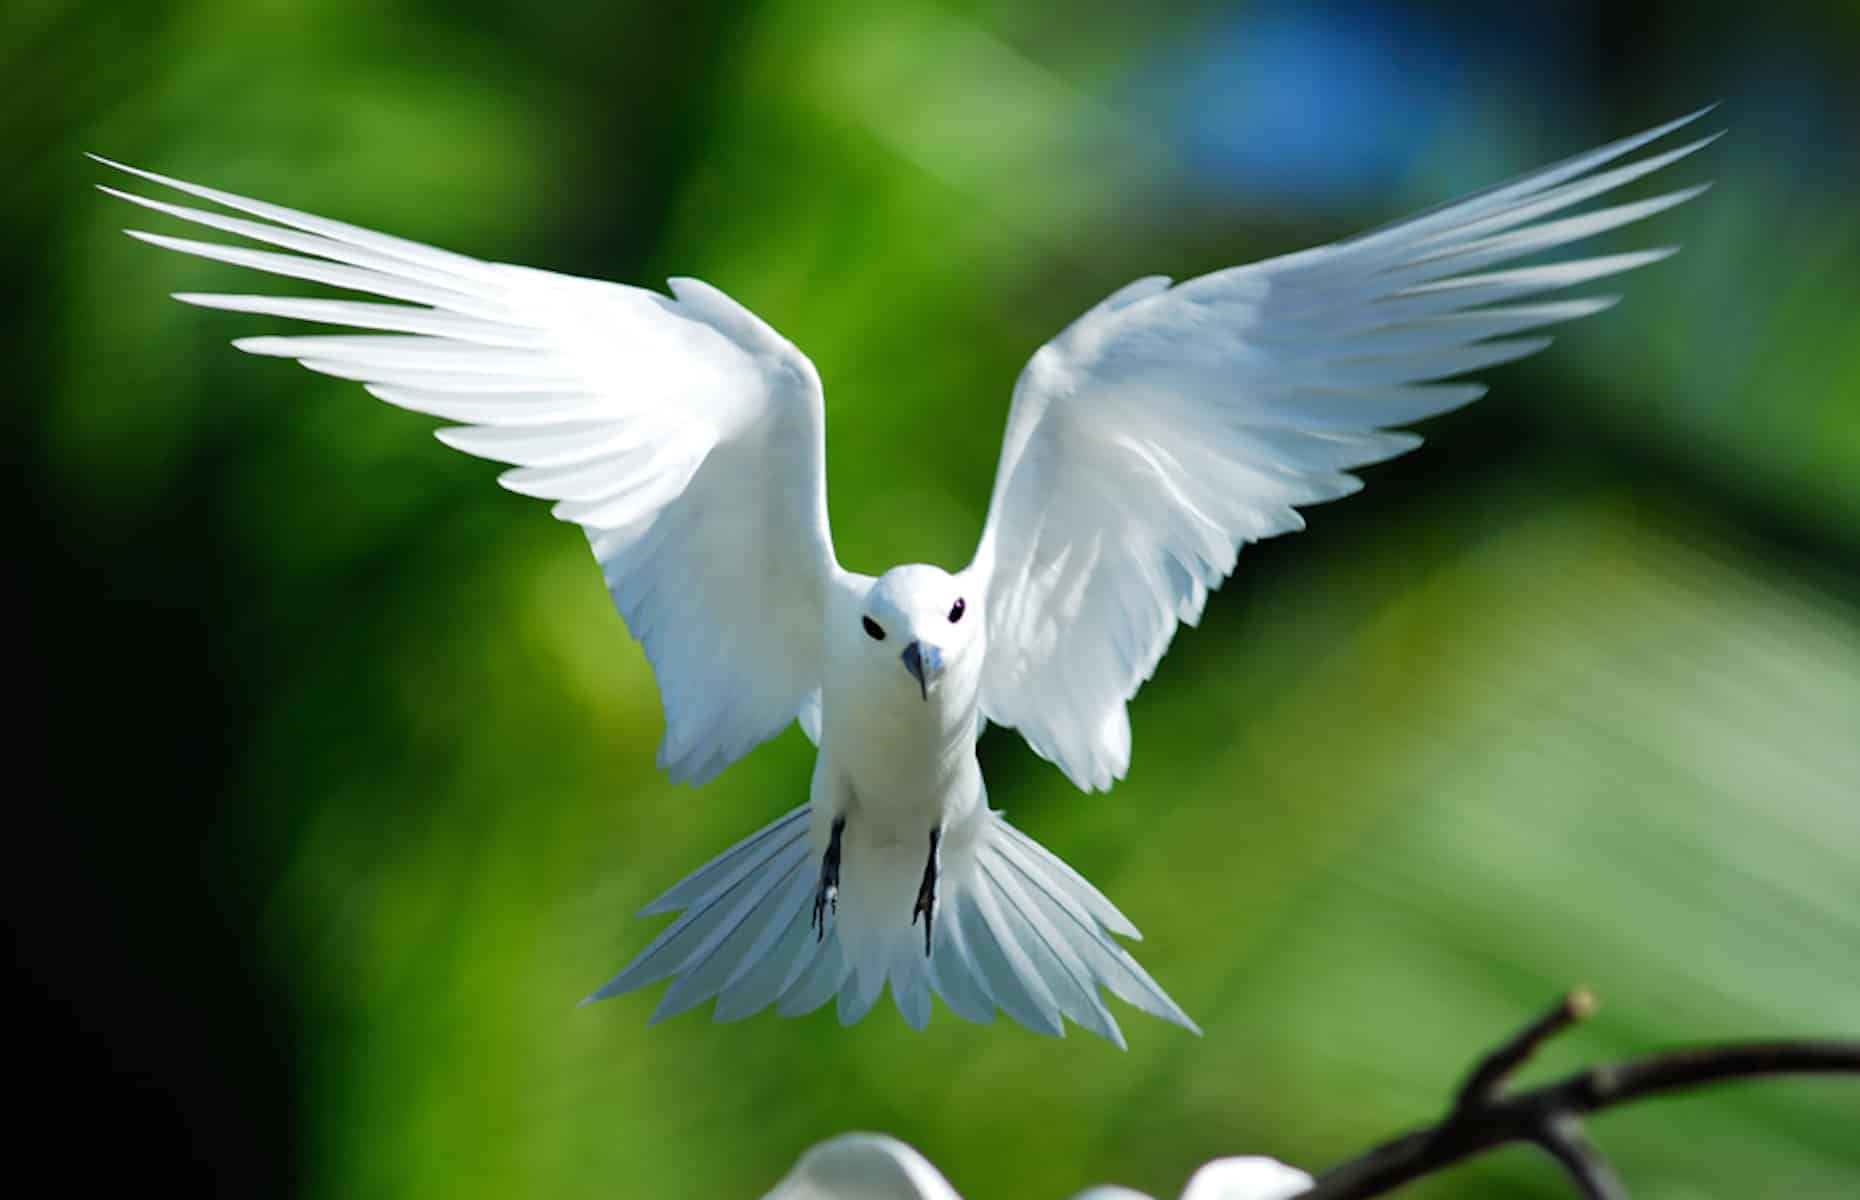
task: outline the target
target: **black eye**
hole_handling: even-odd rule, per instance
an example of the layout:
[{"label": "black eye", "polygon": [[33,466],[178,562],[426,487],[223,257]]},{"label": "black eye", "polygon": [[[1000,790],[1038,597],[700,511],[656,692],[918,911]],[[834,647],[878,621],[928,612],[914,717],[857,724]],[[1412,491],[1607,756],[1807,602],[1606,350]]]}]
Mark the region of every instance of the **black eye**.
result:
[{"label": "black eye", "polygon": [[865,617],[862,622],[864,630],[873,640],[882,641],[886,636],[885,630],[869,617]]},{"label": "black eye", "polygon": [[964,599],[958,598],[952,607],[948,615],[949,622],[953,624],[959,621],[963,616],[966,610],[966,605]]}]

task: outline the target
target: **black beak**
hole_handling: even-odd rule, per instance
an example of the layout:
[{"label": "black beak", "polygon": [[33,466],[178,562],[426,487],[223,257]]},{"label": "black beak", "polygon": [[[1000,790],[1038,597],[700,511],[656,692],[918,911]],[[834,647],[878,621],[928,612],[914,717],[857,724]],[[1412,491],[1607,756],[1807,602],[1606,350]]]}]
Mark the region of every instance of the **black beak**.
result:
[{"label": "black beak", "polygon": [[919,684],[922,696],[927,702],[928,682],[939,674],[942,666],[941,651],[936,647],[913,641],[902,652],[901,659],[906,669]]}]

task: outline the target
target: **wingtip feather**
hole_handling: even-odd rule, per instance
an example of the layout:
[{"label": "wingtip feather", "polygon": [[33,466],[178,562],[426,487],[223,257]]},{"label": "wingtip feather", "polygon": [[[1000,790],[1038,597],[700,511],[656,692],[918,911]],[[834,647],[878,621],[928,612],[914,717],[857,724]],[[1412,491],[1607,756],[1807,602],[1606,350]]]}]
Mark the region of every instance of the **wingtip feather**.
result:
[{"label": "wingtip feather", "polygon": [[1722,100],[1715,100],[1705,105],[1666,123],[1653,126],[1642,135],[1631,135],[1645,138],[1643,145],[1659,140],[1680,129],[1695,123],[1714,111],[1722,104]]},{"label": "wingtip feather", "polygon": [[179,181],[152,171],[99,155],[87,152],[86,156],[101,164],[129,175],[178,190],[187,190]]},{"label": "wingtip feather", "polygon": [[233,339],[230,344],[241,352],[258,356],[296,358],[302,349],[291,345],[293,339],[273,336],[249,336]]}]

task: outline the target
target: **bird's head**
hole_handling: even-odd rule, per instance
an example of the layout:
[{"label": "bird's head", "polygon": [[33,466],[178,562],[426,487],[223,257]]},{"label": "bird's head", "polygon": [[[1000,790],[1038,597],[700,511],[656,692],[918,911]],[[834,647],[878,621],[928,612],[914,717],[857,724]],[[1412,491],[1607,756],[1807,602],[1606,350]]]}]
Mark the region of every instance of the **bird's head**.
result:
[{"label": "bird's head", "polygon": [[975,656],[982,626],[979,597],[966,594],[969,581],[931,565],[910,564],[893,568],[871,584],[860,610],[858,631],[868,657],[890,659],[889,667],[907,677],[926,702],[948,674]]}]

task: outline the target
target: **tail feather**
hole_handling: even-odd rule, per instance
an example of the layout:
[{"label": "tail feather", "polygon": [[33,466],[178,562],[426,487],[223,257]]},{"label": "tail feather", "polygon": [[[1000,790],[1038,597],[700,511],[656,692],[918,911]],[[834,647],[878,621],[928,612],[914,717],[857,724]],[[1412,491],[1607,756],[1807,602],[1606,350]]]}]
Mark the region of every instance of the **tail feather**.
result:
[{"label": "tail feather", "polygon": [[778,818],[692,872],[677,884],[640,910],[636,915],[645,916],[686,909],[712,889],[721,877],[746,856],[780,839],[782,835],[807,830],[807,806],[802,806]]},{"label": "tail feather", "polygon": [[653,1015],[655,1023],[716,996],[714,1019],[731,1022],[773,1006],[785,1017],[811,1012],[834,999],[841,1024],[861,1021],[887,987],[907,1024],[920,1029],[930,1021],[932,993],[963,1019],[986,1025],[999,1009],[1033,1030],[1062,1037],[1067,1019],[1123,1048],[1124,1037],[1101,994],[1101,988],[1139,1009],[1198,1033],[1198,1028],[1112,936],[1138,937],[1135,928],[1094,886],[995,812],[980,814],[972,838],[947,838],[930,956],[923,952],[923,928],[910,923],[909,902],[916,889],[915,872],[869,861],[860,874],[843,875],[839,914],[830,914],[823,938],[810,922],[817,877],[807,806],[800,806],[699,868],[642,911],[684,911],[630,963],[589,999],[606,998],[675,975]]},{"label": "tail feather", "polygon": [[985,851],[981,866],[1005,900],[1004,908],[1019,927],[1017,931],[1039,965],[1051,991],[1061,1000],[1068,1015],[1086,1028],[1125,1049],[1122,1033],[1098,994],[1093,973],[1042,909],[1021,886],[1012,869],[1004,862],[991,862]]},{"label": "tail feather", "polygon": [[914,952],[915,939],[911,939],[911,948],[899,951],[909,961],[901,964],[891,972],[891,984],[893,1000],[901,1015],[912,1028],[921,1030],[928,1025],[931,1014],[931,986],[927,959],[919,953]]},{"label": "tail feather", "polygon": [[796,872],[786,893],[773,902],[771,917],[754,944],[744,954],[718,995],[717,1021],[738,1020],[766,1007],[778,997],[787,978],[788,968],[800,955],[803,939],[810,935],[807,923],[796,919],[813,898],[817,877],[810,866]]},{"label": "tail feather", "polygon": [[[808,931],[796,948],[796,952],[773,994],[773,999],[778,1000],[795,988],[802,978],[812,967],[815,960],[819,957],[824,946],[824,938],[817,932],[811,916],[805,927]],[[782,1015],[791,1015],[785,1009]]]},{"label": "tail feather", "polygon": [[[713,881],[707,891],[689,901],[681,915],[655,938],[629,965],[587,999],[601,1000],[683,971],[696,951],[703,948],[720,926],[727,930],[732,917],[739,921],[752,908],[741,903],[749,895],[763,897],[789,868],[809,856],[805,821],[792,823],[772,838],[756,835],[757,845],[745,852],[740,844],[698,870],[698,874],[708,874]],[[714,870],[728,859],[728,870]]]},{"label": "tail feather", "polygon": [[1084,911],[1109,932],[1132,941],[1142,941],[1142,934],[1099,890],[1069,865],[1028,836],[1003,820],[1001,824],[1002,835],[994,843],[1001,852],[1017,861],[1031,877],[1050,876],[1061,886],[1053,891]]},{"label": "tail feather", "polygon": [[[746,953],[759,939],[779,906],[770,899],[779,899],[796,878],[808,879],[811,875],[804,846],[778,877],[772,870],[766,873],[766,881],[758,886],[740,889],[744,895],[726,919],[722,920],[679,969],[679,977],[668,988],[651,1018],[654,1023],[682,1012],[720,992],[746,958]],[[786,855],[776,865],[787,862]]]},{"label": "tail feather", "polygon": [[[890,973],[884,970],[853,970],[837,992],[836,1014],[841,1025],[855,1024],[868,1013],[886,984]],[[894,986],[894,997],[898,996],[903,989]],[[904,1001],[899,1000],[900,1012],[905,1011]]]},{"label": "tail feather", "polygon": [[966,960],[958,960],[957,969],[966,968],[989,999],[1026,1027],[1060,1038],[1065,1033],[1055,1000],[1016,943],[1006,932],[1006,921],[992,892],[979,888],[973,893],[951,898],[957,921],[965,934],[963,945],[970,952]]},{"label": "tail feather", "polygon": [[929,966],[929,977],[932,987],[950,1009],[964,1019],[977,1024],[992,1024],[998,1007],[991,995],[967,967],[971,953],[967,947],[967,935],[958,914],[949,914],[944,920],[947,930],[945,935],[953,946],[949,952],[931,959]]},{"label": "tail feather", "polygon": [[842,945],[837,937],[829,935],[824,941],[814,943],[814,949],[807,952],[810,961],[795,982],[784,990],[775,1004],[781,1016],[794,1017],[811,1012],[823,1005],[838,992],[849,974],[850,966],[846,960]]},{"label": "tail feather", "polygon": [[1141,941],[1141,936],[1095,888],[1045,848],[1008,826],[1013,838],[999,841],[1005,856],[1051,914],[1063,922],[1070,921],[1065,941],[1085,958],[1094,978],[1115,996],[1136,1008],[1200,1034],[1199,1027],[1182,1011],[1136,961],[1103,931],[1104,919],[1082,901],[1095,897],[1096,903],[1125,925],[1128,937]]}]

